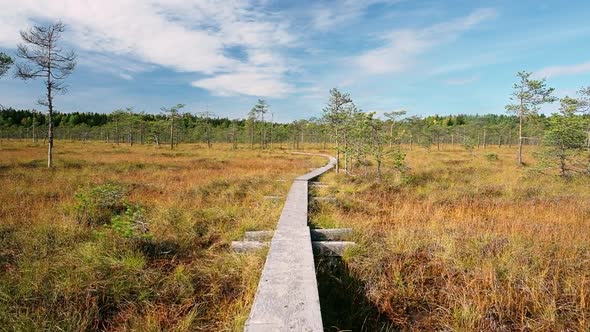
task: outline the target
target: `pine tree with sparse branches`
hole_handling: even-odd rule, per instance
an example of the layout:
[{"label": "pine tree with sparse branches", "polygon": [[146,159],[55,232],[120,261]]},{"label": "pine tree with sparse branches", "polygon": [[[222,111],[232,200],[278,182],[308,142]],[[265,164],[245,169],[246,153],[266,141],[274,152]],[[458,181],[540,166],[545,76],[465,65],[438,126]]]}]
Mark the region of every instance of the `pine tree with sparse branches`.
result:
[{"label": "pine tree with sparse branches", "polygon": [[175,143],[175,120],[179,117],[179,113],[180,109],[184,108],[186,106],[183,104],[178,104],[169,108],[161,108],[162,111],[166,114],[170,121],[170,150],[174,149]]},{"label": "pine tree with sparse branches", "polygon": [[516,103],[514,104],[510,104],[505,107],[508,112],[516,114],[519,119],[519,134],[517,160],[521,166],[523,163],[522,153],[523,133],[523,127],[524,121],[528,116],[537,114],[539,109],[542,104],[555,102],[556,98],[552,95],[555,89],[547,87],[545,79],[537,80],[531,78],[532,73],[530,72],[523,71],[516,73],[519,80],[513,87],[514,90],[510,99]]},{"label": "pine tree with sparse branches", "polygon": [[40,105],[48,107],[48,116],[47,120],[48,126],[48,168],[53,167],[53,141],[54,137],[52,116],[54,112],[54,96],[57,92],[62,94],[67,91],[64,81],[73,71],[76,65],[76,54],[72,51],[64,51],[58,44],[61,36],[65,29],[65,24],[58,22],[48,26],[35,26],[26,31],[21,31],[21,36],[24,42],[18,45],[17,56],[25,61],[16,64],[16,72],[15,77],[25,80],[34,79],[43,79],[46,90],[46,95],[38,101]]}]

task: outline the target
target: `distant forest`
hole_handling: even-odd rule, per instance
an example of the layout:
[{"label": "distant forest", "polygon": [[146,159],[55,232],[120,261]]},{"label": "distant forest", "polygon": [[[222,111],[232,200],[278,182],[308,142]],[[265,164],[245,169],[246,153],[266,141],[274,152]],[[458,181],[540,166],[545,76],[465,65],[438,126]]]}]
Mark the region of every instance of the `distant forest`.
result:
[{"label": "distant forest", "polygon": [[[211,145],[216,142],[248,144],[252,146],[289,143],[296,147],[301,143],[331,143],[331,138],[328,128],[322,119],[315,118],[287,123],[270,123],[252,115],[246,119],[232,119],[216,117],[206,114],[181,113],[174,124],[176,143],[207,143]],[[395,133],[396,143],[418,144],[428,147],[443,144],[459,144],[468,140],[479,146],[484,145],[511,145],[517,142],[518,117],[511,115],[468,115],[463,114],[442,116],[436,115],[423,117],[411,116],[396,121],[390,120],[384,121],[383,131]],[[168,115],[139,113],[128,109],[115,111],[109,114],[86,112],[57,113],[53,115],[57,139],[80,140],[102,140],[106,142],[136,144],[166,144],[169,140],[170,123]],[[44,113],[32,110],[18,110],[10,108],[0,111],[0,139],[22,139],[43,140],[46,135],[47,117]],[[526,144],[538,144],[551,118],[541,114],[528,117],[524,135]]]}]

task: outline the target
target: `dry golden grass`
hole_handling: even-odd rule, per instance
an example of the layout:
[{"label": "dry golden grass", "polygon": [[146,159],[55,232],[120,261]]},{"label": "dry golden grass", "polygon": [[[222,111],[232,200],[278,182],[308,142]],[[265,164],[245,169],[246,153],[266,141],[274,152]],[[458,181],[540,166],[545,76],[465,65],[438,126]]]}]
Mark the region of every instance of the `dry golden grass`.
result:
[{"label": "dry golden grass", "polygon": [[[235,255],[229,249],[229,241],[240,238],[245,229],[273,229],[282,205],[262,199],[266,195],[286,195],[293,177],[325,163],[325,159],[291,155],[283,151],[232,150],[222,144],[210,149],[193,145],[181,145],[176,151],[155,147],[57,142],[56,170],[45,170],[45,147],[4,141],[0,153],[0,330],[103,330],[122,331],[189,330],[218,331],[240,330],[248,314],[265,254]],[[513,149],[477,149],[474,156],[464,150],[446,146],[441,152],[414,148],[406,158],[411,169],[405,177],[390,171],[379,184],[361,167],[354,176],[328,174],[321,179],[332,186],[318,189],[318,195],[337,196],[337,203],[320,203],[311,214],[311,223],[323,227],[354,227],[358,246],[344,257],[347,276],[333,278],[353,295],[350,318],[362,329],[485,331],[588,331],[590,327],[590,179],[582,178],[563,179],[534,173],[515,164]],[[144,207],[152,237],[126,238],[107,225],[88,226],[75,221],[76,191],[105,183],[116,183],[126,190],[126,203]],[[499,160],[487,160],[485,153],[497,153]],[[365,319],[376,312],[382,317]]]},{"label": "dry golden grass", "polygon": [[[229,248],[229,242],[240,237],[246,229],[274,229],[282,204],[263,200],[264,195],[286,195],[292,178],[325,163],[324,159],[292,155],[284,151],[231,150],[229,146],[217,145],[212,149],[194,145],[180,145],[175,151],[151,146],[56,142],[56,169],[45,169],[45,146],[5,140],[0,147],[0,305],[0,330],[55,330],[78,331],[84,330],[139,331],[174,330],[228,331],[240,329],[248,314],[264,259],[264,253],[253,255],[235,255]],[[105,183],[115,183],[126,191],[126,203],[142,207],[149,222],[149,236],[127,238],[108,225],[88,225],[77,223],[74,208],[77,203],[75,192]]]},{"label": "dry golden grass", "polygon": [[[440,152],[416,148],[407,154],[407,162],[411,169],[406,178],[390,172],[380,184],[357,171],[357,176],[328,175],[322,180],[331,183],[331,187],[320,190],[320,195],[337,196],[337,204],[322,203],[311,217],[311,223],[324,227],[355,227],[359,245],[345,257],[348,272],[357,283],[368,300],[388,322],[365,328],[370,331],[382,327],[405,330],[502,331],[590,331],[590,180],[587,176],[568,180],[538,174],[516,165],[514,149],[499,148],[477,149],[474,157],[464,150],[447,146]],[[485,153],[497,153],[499,160],[487,160]],[[525,158],[532,163],[534,159],[529,155]],[[356,317],[356,321],[363,321],[364,317]]]}]

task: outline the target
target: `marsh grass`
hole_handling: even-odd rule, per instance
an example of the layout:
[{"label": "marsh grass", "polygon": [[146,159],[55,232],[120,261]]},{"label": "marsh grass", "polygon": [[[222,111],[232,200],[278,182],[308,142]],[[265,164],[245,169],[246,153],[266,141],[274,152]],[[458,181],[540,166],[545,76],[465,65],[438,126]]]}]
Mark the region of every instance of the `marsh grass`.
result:
[{"label": "marsh grass", "polygon": [[[274,229],[282,205],[263,201],[265,195],[286,195],[292,178],[324,163],[324,159],[293,155],[281,150],[269,151],[231,150],[229,146],[217,145],[215,149],[205,149],[183,144],[173,152],[142,145],[130,147],[109,144],[56,142],[55,169],[48,170],[44,168],[45,146],[6,140],[0,148],[0,279],[0,330],[15,331],[63,330],[67,331],[126,330],[147,331],[227,331],[240,330],[247,317],[264,260],[264,253],[237,256],[229,248],[230,241],[241,237],[246,229]],[[137,237],[134,232],[137,222],[147,225]]]},{"label": "marsh grass", "polygon": [[[344,256],[347,273],[356,281],[349,286],[360,288],[368,299],[368,305],[373,306],[399,330],[504,331],[588,331],[590,314],[590,179],[582,177],[567,179],[535,173],[516,165],[513,149],[474,149],[474,158],[469,151],[448,146],[441,152],[416,149],[408,151],[407,160],[410,171],[404,177],[391,171],[382,182],[376,182],[366,170],[358,169],[356,176],[327,175],[321,180],[332,185],[327,188],[318,188],[318,195],[336,196],[337,204],[320,202],[310,217],[310,224],[322,227],[353,227],[356,231],[355,240],[359,245]],[[355,321],[364,321],[363,311],[359,308]],[[375,325],[363,327],[367,332],[379,327]],[[525,156],[533,164],[532,156]]]}]

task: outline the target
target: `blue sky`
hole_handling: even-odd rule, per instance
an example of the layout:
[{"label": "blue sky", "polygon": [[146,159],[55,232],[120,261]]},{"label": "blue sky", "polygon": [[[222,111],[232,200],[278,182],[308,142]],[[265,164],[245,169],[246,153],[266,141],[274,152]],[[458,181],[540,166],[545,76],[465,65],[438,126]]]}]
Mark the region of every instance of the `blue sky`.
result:
[{"label": "blue sky", "polygon": [[[119,0],[51,0],[0,0],[0,50],[12,55],[19,40],[19,31],[29,26],[61,19],[68,27],[62,44],[78,52],[78,68],[68,80],[69,92],[55,100],[61,111],[108,112],[118,108],[133,107],[139,111],[157,113],[161,107],[184,103],[191,112],[207,111],[232,118],[243,118],[258,98],[267,98],[276,120],[287,121],[321,115],[330,88],[335,87],[350,93],[361,109],[380,113],[403,108],[411,115],[474,113],[503,113],[518,70],[533,71],[537,77],[546,77],[558,96],[573,95],[580,87],[590,85],[590,1],[413,1],[409,0],[325,1],[293,1]],[[42,109],[35,102],[43,94],[40,82],[23,82],[6,77],[0,80],[0,105]],[[558,106],[552,105],[543,110],[549,113]]]}]

